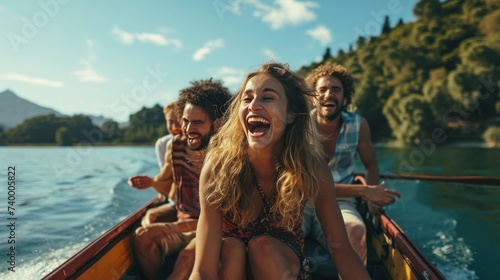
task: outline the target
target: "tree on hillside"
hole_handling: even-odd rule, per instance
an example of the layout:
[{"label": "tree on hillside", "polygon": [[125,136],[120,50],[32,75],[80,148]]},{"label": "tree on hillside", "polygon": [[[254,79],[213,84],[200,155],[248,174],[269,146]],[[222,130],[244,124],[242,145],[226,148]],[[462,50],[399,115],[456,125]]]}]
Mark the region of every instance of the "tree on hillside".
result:
[{"label": "tree on hillside", "polygon": [[3,145],[7,143],[7,137],[3,127],[0,127],[0,145]]},{"label": "tree on hillside", "polygon": [[499,86],[498,81],[500,77],[499,67],[487,68],[473,68],[462,65],[450,73],[447,80],[447,89],[452,97],[460,106],[456,106],[456,110],[464,120],[477,122],[482,121],[495,117],[497,113],[496,108],[496,104],[499,100]]},{"label": "tree on hillside", "polygon": [[401,17],[396,25],[396,27],[403,26],[404,24],[404,22],[402,18]]},{"label": "tree on hillside", "polygon": [[437,68],[439,69],[432,70],[430,74],[430,78],[425,82],[423,89],[423,95],[425,99],[429,104],[432,114],[438,124],[442,127],[446,127],[448,124],[448,122],[452,120],[451,116],[447,114],[447,108],[451,108],[455,102],[452,97],[449,93],[447,89],[447,85],[446,78],[448,74],[445,68]]},{"label": "tree on hillside", "polygon": [[462,6],[462,11],[465,18],[465,22],[468,24],[474,24],[474,25],[478,24],[485,15],[488,14],[488,9],[484,0],[464,0]]},{"label": "tree on hillside", "polygon": [[329,47],[327,47],[322,59],[322,63],[326,62],[327,61],[331,58],[332,58],[331,52]]},{"label": "tree on hillside", "polygon": [[129,119],[129,126],[124,129],[124,133],[123,137],[125,142],[136,143],[149,143],[154,142],[157,138],[166,134],[167,132],[165,125],[165,121],[163,113],[163,108],[157,104],[151,108],[144,107],[136,113],[131,115]]},{"label": "tree on hillside", "polygon": [[57,117],[53,114],[48,114],[50,115],[37,116],[26,120],[21,124],[7,131],[7,138],[9,143],[55,143],[55,133],[58,128],[63,125],[63,121]]},{"label": "tree on hillside", "polygon": [[55,139],[56,143],[62,146],[70,146],[72,143],[72,136],[69,130],[66,126],[60,126],[56,131],[55,135]]},{"label": "tree on hillside", "polygon": [[338,64],[344,65],[342,64],[344,64],[347,57],[346,53],[343,51],[345,50],[339,49],[336,59],[338,60]]},{"label": "tree on hillside", "polygon": [[68,130],[67,134],[71,135],[71,143],[87,143],[98,144],[98,142],[102,141],[102,134],[98,131],[98,127],[94,126],[89,116],[81,115],[75,115],[71,117],[65,117],[61,118],[63,122],[64,126],[66,126]]},{"label": "tree on hillside", "polygon": [[382,33],[385,34],[389,33],[391,30],[389,16],[386,15],[384,21],[382,28]]},{"label": "tree on hillside", "polygon": [[388,129],[388,125],[382,109],[385,103],[385,98],[380,98],[381,90],[377,81],[373,76],[368,75],[362,77],[360,81],[356,81],[356,91],[353,96],[352,105],[357,113],[363,116],[369,122],[373,140],[377,140],[387,138]]},{"label": "tree on hillside", "polygon": [[[53,114],[48,115],[38,116],[26,120],[21,124],[7,131],[7,138],[9,143],[31,143],[36,144],[47,143],[51,144],[56,143],[64,143],[65,145],[71,143],[78,143],[83,141],[94,142],[89,140],[100,140],[98,139],[89,139],[96,128],[92,123],[88,116],[81,115],[77,115],[70,117],[57,117]],[[56,132],[62,127],[66,127],[59,132],[59,136],[63,138],[56,139]]]},{"label": "tree on hillside", "polygon": [[500,126],[491,126],[485,131],[483,135],[483,139],[492,146],[495,147],[500,147]]},{"label": "tree on hillside", "polygon": [[366,38],[363,36],[359,36],[357,40],[356,41],[356,49],[358,50],[364,47],[366,43]]},{"label": "tree on hillside", "polygon": [[472,38],[463,41],[460,45],[459,50],[459,56],[462,62],[462,64],[472,69],[476,69],[485,67],[488,68],[497,68],[500,64],[500,51],[495,49],[491,48],[487,42],[481,38]]},{"label": "tree on hillside", "polygon": [[101,125],[100,130],[102,131],[103,135],[103,141],[106,142],[120,142],[123,134],[122,130],[119,128],[119,124],[115,121],[106,121]]},{"label": "tree on hillside", "polygon": [[[492,48],[500,49],[500,29],[498,28],[500,25],[500,7],[484,17],[480,23],[479,28],[480,32],[483,34],[485,39]],[[500,3],[500,0],[495,2]]]},{"label": "tree on hillside", "polygon": [[429,104],[422,95],[413,93],[399,99],[396,97],[391,97],[384,109],[388,118],[389,125],[391,126],[393,134],[399,143],[406,145],[418,145],[426,139],[430,138],[430,134],[433,129],[437,127],[430,108]]},{"label": "tree on hillside", "polygon": [[432,17],[439,16],[441,8],[441,3],[437,0],[419,0],[421,1],[417,2],[413,10],[414,15],[419,19],[427,20]]}]

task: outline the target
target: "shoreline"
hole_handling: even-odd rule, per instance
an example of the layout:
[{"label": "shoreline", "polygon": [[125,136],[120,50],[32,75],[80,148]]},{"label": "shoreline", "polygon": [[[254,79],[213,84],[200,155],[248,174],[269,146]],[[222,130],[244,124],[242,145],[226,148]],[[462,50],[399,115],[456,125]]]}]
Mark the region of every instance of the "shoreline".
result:
[{"label": "shoreline", "polygon": [[[447,147],[470,148],[500,148],[499,146],[495,146],[484,142],[478,142],[465,141],[461,142],[456,142],[448,144],[437,146],[447,148]],[[156,143],[110,143],[101,143],[103,144],[89,145],[95,147],[154,147]],[[60,148],[68,147],[66,148],[85,146],[90,146],[88,145],[81,145],[81,144],[66,146],[62,146],[55,144],[48,143],[42,144],[33,144],[26,143],[22,144],[10,144],[0,145],[0,149],[2,147],[62,147]],[[373,145],[376,148],[404,148],[419,147],[417,146],[404,146],[396,143],[386,142],[374,142]]]}]

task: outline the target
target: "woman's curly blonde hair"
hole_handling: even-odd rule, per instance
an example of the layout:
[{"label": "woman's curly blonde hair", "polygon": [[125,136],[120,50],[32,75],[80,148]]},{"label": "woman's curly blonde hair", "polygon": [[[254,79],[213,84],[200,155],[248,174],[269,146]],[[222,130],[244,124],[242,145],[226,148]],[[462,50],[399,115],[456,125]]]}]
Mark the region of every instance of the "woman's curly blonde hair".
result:
[{"label": "woman's curly blonde hair", "polygon": [[238,116],[238,111],[247,82],[253,77],[260,74],[265,74],[273,76],[283,85],[287,99],[287,111],[295,116],[294,121],[288,125],[283,135],[284,141],[284,146],[277,160],[276,171],[276,202],[271,209],[272,214],[278,216],[279,226],[291,230],[302,219],[301,206],[307,200],[314,202],[318,192],[319,184],[315,174],[324,163],[323,152],[318,135],[316,125],[310,115],[312,105],[310,101],[315,92],[307,84],[303,78],[292,72],[286,64],[274,63],[268,63],[261,66],[258,70],[247,75],[238,92],[234,97],[224,118],[224,124],[212,139],[206,159],[211,165],[208,172],[206,188],[206,201],[222,210],[224,215],[228,214],[232,216],[234,221],[242,227],[246,227],[257,210],[252,200],[252,195],[255,191],[257,182],[248,158],[248,142]]}]

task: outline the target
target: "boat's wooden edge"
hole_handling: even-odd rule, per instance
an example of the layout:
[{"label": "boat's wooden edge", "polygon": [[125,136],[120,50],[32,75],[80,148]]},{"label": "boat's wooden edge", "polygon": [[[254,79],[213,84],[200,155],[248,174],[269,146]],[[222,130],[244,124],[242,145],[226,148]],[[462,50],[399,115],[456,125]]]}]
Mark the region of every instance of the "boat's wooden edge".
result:
[{"label": "boat's wooden edge", "polygon": [[[378,217],[378,221],[379,221],[383,230],[383,234],[386,234],[389,240],[390,240],[387,245],[398,251],[405,262],[411,269],[417,280],[418,279],[438,279],[436,280],[446,279],[445,277],[429,259],[419,250],[411,239],[404,232],[397,223],[384,214],[383,214]],[[392,256],[392,261],[394,261],[394,256]],[[386,250],[390,250],[390,248],[385,248]],[[396,279],[402,276],[394,277]],[[393,264],[392,266],[398,266]],[[391,270],[389,266],[389,271]]]},{"label": "boat's wooden edge", "polygon": [[96,255],[100,254],[104,251],[112,249],[113,245],[115,244],[125,237],[129,230],[139,223],[142,217],[149,208],[160,203],[158,199],[154,198],[132,214],[109,230],[77,253],[54,270],[42,278],[45,280],[56,280],[74,278],[84,272],[84,268],[89,266]]}]

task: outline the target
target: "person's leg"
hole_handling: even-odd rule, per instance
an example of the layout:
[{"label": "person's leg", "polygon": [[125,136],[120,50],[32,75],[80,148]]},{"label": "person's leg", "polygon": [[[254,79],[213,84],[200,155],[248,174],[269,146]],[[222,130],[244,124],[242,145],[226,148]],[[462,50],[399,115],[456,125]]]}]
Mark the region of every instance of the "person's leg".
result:
[{"label": "person's leg", "polygon": [[362,262],[366,265],[367,261],[367,255],[366,232],[366,227],[362,218],[360,214],[357,210],[355,205],[348,203],[344,203],[340,202],[339,205],[346,227],[347,234],[351,245],[360,258]]},{"label": "person's leg", "polygon": [[221,253],[220,258],[221,266],[219,272],[219,279],[227,280],[240,279],[246,279],[246,247],[243,241],[239,239],[235,238],[225,238],[222,240]]},{"label": "person's leg", "polygon": [[265,235],[261,235],[252,238],[248,244],[248,257],[254,279],[296,279],[300,270],[300,262],[299,258],[291,248],[279,240],[271,236]]},{"label": "person's leg", "polygon": [[159,206],[148,209],[143,217],[141,221],[141,226],[147,226],[153,223],[160,223],[173,222],[177,221],[177,211],[174,203],[167,203]]},{"label": "person's leg", "polygon": [[184,234],[185,238],[184,242],[189,244],[185,248],[180,251],[174,265],[173,270],[171,274],[166,280],[188,280],[191,273],[194,265],[195,255],[195,232],[188,234]]},{"label": "person's leg", "polygon": [[134,248],[136,257],[142,270],[148,279],[162,279],[162,260],[164,256],[178,251],[186,245],[183,241],[182,233],[177,233],[172,229],[173,225],[167,223],[165,224],[154,224],[144,227],[140,227],[136,230],[134,240]]}]

